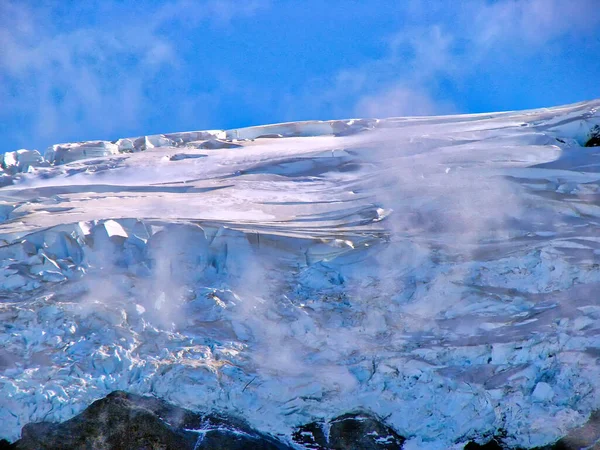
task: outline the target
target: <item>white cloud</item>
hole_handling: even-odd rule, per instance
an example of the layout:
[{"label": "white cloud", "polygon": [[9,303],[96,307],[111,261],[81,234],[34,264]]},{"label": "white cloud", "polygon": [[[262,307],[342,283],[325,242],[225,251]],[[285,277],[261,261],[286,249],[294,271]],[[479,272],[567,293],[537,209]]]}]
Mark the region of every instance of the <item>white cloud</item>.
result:
[{"label": "white cloud", "polygon": [[[419,115],[435,115],[455,112],[455,106],[448,101],[437,101],[433,91],[436,86],[438,75],[457,69],[452,48],[454,37],[444,31],[439,25],[425,27],[407,28],[389,38],[388,52],[384,57],[366,62],[354,68],[343,68],[330,79],[316,81],[308,86],[305,91],[288,99],[287,110],[293,114],[298,103],[310,110],[321,112],[325,110],[332,117],[380,117]],[[293,120],[295,116],[291,115],[287,119]]]},{"label": "white cloud", "polygon": [[119,126],[135,126],[143,104],[143,84],[173,57],[173,51],[169,42],[155,34],[143,32],[134,36],[118,24],[113,28],[80,28],[55,31],[43,16],[49,11],[29,9],[22,4],[12,3],[2,3],[0,41],[3,50],[0,54],[0,74],[15,86],[12,97],[2,99],[5,113],[19,114],[29,118],[33,123],[32,133],[36,136],[46,138],[73,133],[79,128],[93,128],[97,138],[108,135]]},{"label": "white cloud", "polygon": [[453,105],[447,102],[435,101],[428,92],[421,88],[415,88],[408,86],[396,85],[375,93],[361,97],[355,107],[355,115],[358,117],[369,117],[374,118],[408,116],[417,116],[446,114],[454,112],[455,109]]},{"label": "white cloud", "polygon": [[[133,128],[142,123],[145,116],[152,108],[146,92],[159,75],[161,70],[178,70],[176,43],[160,27],[196,27],[200,21],[212,21],[218,26],[227,26],[235,18],[251,15],[267,5],[264,1],[252,1],[239,6],[230,0],[213,0],[202,2],[181,1],[164,5],[156,9],[145,7],[121,16],[117,11],[111,14],[109,20],[71,25],[60,29],[52,22],[53,10],[40,5],[33,7],[21,2],[6,0],[0,3],[0,78],[3,82],[0,91],[0,118],[4,114],[18,115],[33,123],[27,133],[49,141],[85,133],[85,138],[109,138],[120,130]],[[33,139],[23,136],[23,146]]]},{"label": "white cloud", "polygon": [[179,26],[185,27],[196,26],[203,21],[209,20],[214,22],[220,26],[229,26],[234,19],[252,16],[269,7],[270,5],[270,0],[246,0],[242,2],[234,0],[206,0],[202,1],[194,0],[177,0],[166,4],[151,13],[148,18],[149,27],[154,29],[169,23],[175,23]]},{"label": "white cloud", "polygon": [[532,49],[546,44],[559,36],[571,33],[584,35],[592,31],[600,22],[600,9],[597,0],[505,0],[489,3],[473,3],[473,12],[471,17],[472,37],[475,45],[489,46],[504,43],[527,45]]},{"label": "white cloud", "polygon": [[392,62],[405,65],[408,69],[418,73],[418,77],[422,79],[433,76],[440,71],[448,71],[450,66],[454,64],[452,57],[452,48],[455,37],[438,25],[424,27],[408,28],[394,35],[390,40],[390,55],[387,59],[389,64]]},{"label": "white cloud", "polygon": [[[410,13],[411,18],[399,32],[389,38],[388,53],[382,58],[369,61],[353,69],[342,69],[330,82],[322,82],[323,92],[312,91],[304,96],[319,98],[321,106],[344,104],[346,98],[357,98],[352,110],[359,114],[374,116],[441,114],[455,111],[455,106],[437,97],[439,79],[443,78],[459,81],[465,76],[473,74],[491,61],[509,63],[517,56],[521,57],[547,50],[558,38],[593,39],[600,22],[600,8],[596,0],[508,0],[488,1],[472,0],[453,4],[450,10],[447,4],[435,4],[424,0],[408,2],[406,11]],[[335,107],[329,108],[334,115],[340,115]]]}]

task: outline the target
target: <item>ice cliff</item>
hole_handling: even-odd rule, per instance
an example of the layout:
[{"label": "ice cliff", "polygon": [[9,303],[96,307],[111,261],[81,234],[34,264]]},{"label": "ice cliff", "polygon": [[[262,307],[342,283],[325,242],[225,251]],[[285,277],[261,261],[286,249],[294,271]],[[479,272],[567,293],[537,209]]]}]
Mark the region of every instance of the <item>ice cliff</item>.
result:
[{"label": "ice cliff", "polygon": [[0,437],[15,440],[28,422],[67,420],[114,389],[152,395],[193,411],[225,413],[245,418],[252,427],[289,442],[296,428],[312,421],[326,421],[353,411],[370,411],[407,440],[403,448],[461,448],[468,441],[484,442],[501,433],[507,446],[534,447],[552,442],[586,421],[600,405],[600,154],[597,148],[600,100],[561,107],[519,112],[434,117],[304,122],[55,145],[43,154],[22,149],[2,156],[0,199]]}]

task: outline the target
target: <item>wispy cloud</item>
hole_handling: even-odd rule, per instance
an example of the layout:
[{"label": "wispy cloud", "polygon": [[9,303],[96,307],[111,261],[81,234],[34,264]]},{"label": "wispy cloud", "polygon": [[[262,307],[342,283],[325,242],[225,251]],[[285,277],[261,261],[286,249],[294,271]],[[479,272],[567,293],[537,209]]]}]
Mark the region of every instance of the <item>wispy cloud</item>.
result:
[{"label": "wispy cloud", "polygon": [[270,6],[270,0],[250,0],[242,2],[231,0],[206,0],[202,1],[186,0],[177,0],[165,4],[153,11],[148,17],[148,21],[150,28],[155,29],[170,23],[174,23],[185,28],[196,26],[201,22],[209,19],[220,26],[230,25],[234,19],[252,16],[266,9]]},{"label": "wispy cloud", "polygon": [[356,117],[382,117],[405,116],[421,116],[428,115],[449,114],[455,112],[455,107],[450,102],[438,101],[434,100],[429,93],[419,87],[405,86],[398,84],[373,94],[366,95],[359,99],[354,109]]},{"label": "wispy cloud", "polygon": [[[383,57],[365,62],[350,69],[341,69],[335,77],[315,83],[303,95],[302,103],[309,104],[308,98],[320,99],[312,107],[328,109],[333,116],[347,115],[350,110],[357,115],[381,116],[439,114],[454,112],[459,108],[441,94],[441,81],[461,83],[464,78],[476,75],[479,69],[493,62],[502,61],[509,65],[512,60],[545,51],[560,38],[562,45],[572,41],[581,42],[594,37],[594,33],[600,23],[600,9],[594,0],[583,0],[576,2],[565,0],[528,0],[466,1],[459,4],[444,2],[434,4],[421,0],[412,0],[406,5],[410,18],[401,30],[387,38],[388,50]],[[351,98],[354,104],[347,104]]]},{"label": "wispy cloud", "polygon": [[[235,17],[255,14],[267,3],[255,1],[237,7],[232,1],[217,1],[195,2],[183,1],[166,4],[158,8],[135,11],[126,18],[114,13],[110,23],[81,22],[60,29],[51,20],[56,18],[53,9],[40,6],[33,7],[21,2],[4,1],[0,5],[0,75],[3,86],[0,90],[0,97],[3,107],[0,113],[22,116],[24,123],[30,123],[26,133],[48,140],[68,136],[72,138],[84,131],[86,138],[107,138],[119,130],[136,128],[153,108],[146,91],[160,81],[161,71],[176,70],[178,61],[176,41],[163,31],[164,27],[172,26],[191,27],[210,20],[218,26],[228,26]],[[24,134],[22,142],[28,141]]]},{"label": "wispy cloud", "polygon": [[[477,40],[473,43],[482,47],[505,44],[518,44],[521,50],[534,50],[565,34],[574,34],[583,37],[593,31],[600,22],[600,11],[596,0],[580,0],[576,1],[562,0],[530,0],[524,1],[508,0],[493,2],[483,2],[473,5],[473,12],[471,19],[472,38]],[[526,43],[528,47],[522,46]]]},{"label": "wispy cloud", "polygon": [[[21,114],[33,122],[32,133],[44,137],[50,137],[60,129],[62,133],[93,124],[97,134],[111,133],[118,124],[134,124],[143,104],[142,90],[145,80],[152,76],[155,70],[166,64],[172,54],[171,45],[156,35],[135,36],[132,40],[122,25],[111,29],[80,28],[54,31],[41,15],[48,11],[30,9],[21,4],[3,3],[4,12],[0,15],[5,18],[0,33],[3,51],[0,57],[0,73],[14,85],[13,94],[5,104],[13,113]],[[9,17],[19,17],[18,21],[13,26]]]}]

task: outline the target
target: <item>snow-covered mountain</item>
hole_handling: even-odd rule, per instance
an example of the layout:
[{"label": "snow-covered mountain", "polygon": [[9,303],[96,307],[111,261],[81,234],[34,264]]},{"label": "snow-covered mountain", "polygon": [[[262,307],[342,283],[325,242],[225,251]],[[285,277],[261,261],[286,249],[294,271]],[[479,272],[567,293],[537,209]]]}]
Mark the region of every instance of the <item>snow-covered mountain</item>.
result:
[{"label": "snow-covered mountain", "polygon": [[0,199],[0,436],[15,441],[27,422],[68,420],[94,400],[117,389],[153,395],[189,410],[222,412],[244,418],[253,428],[288,441],[298,426],[355,411],[370,411],[407,440],[404,448],[461,448],[468,441],[484,442],[500,434],[508,446],[532,447],[552,442],[586,421],[600,405],[600,153],[594,146],[600,134],[600,100],[555,108],[518,112],[432,117],[289,123],[240,129],[177,133],[128,139],[55,145],[44,153],[22,150],[3,155]]}]

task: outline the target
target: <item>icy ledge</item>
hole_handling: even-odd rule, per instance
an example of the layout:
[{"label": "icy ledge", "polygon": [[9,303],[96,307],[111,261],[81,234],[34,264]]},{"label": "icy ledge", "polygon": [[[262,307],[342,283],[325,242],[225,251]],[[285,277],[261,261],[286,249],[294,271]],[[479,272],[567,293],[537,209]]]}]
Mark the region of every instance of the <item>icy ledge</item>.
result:
[{"label": "icy ledge", "polygon": [[[377,128],[398,126],[398,119],[352,119],[348,120],[294,122],[227,130],[212,130],[174,133],[119,139],[115,141],[88,141],[76,143],[55,144],[48,148],[42,157],[39,151],[23,149],[3,154],[0,166],[6,173],[25,172],[31,167],[42,167],[51,164],[63,164],[79,160],[141,151],[159,147],[175,147],[208,149],[229,148],[236,147],[236,142],[265,138],[325,136],[345,136]],[[580,123],[578,130],[570,130],[573,134],[572,138],[580,143],[591,147],[600,145],[600,127],[592,121]]]},{"label": "icy ledge", "polygon": [[593,142],[599,101],[542,110],[482,115],[287,124],[202,134],[165,135],[136,148],[136,143],[73,144],[54,149],[44,161],[13,154],[0,194],[0,437],[17,440],[22,427],[31,422],[68,420],[115,389],[152,395],[193,411],[244,417],[252,428],[290,443],[298,427],[311,423],[328,423],[346,413],[360,411],[382,418],[384,424],[406,438],[405,449],[460,448],[470,441],[482,443],[501,436],[506,446],[529,448],[549,444],[585,422],[600,405],[600,307],[596,293],[600,288],[600,207],[600,158]]},{"label": "icy ledge", "polygon": [[0,163],[1,168],[8,173],[25,172],[31,167],[46,166],[50,164],[64,164],[84,159],[143,151],[154,148],[167,147],[174,147],[211,149],[239,147],[234,143],[257,139],[269,138],[323,136],[327,135],[342,136],[361,132],[372,128],[378,121],[374,119],[365,120],[351,119],[348,120],[292,122],[228,130],[212,130],[172,133],[119,139],[115,141],[87,141],[76,143],[55,144],[49,147],[42,156],[39,151],[22,149],[4,154]]}]

